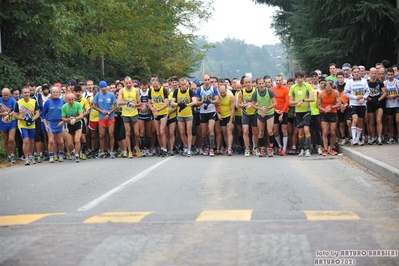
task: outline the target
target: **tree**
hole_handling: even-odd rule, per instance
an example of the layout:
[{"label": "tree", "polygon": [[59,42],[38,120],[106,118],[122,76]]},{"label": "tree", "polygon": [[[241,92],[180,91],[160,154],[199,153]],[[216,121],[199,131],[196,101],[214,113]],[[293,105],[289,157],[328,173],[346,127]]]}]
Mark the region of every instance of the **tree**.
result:
[{"label": "tree", "polygon": [[274,22],[273,26],[285,45],[293,50],[294,55],[300,62],[305,70],[312,70],[316,68],[327,70],[329,63],[334,62],[340,65],[346,62],[354,64],[361,64],[370,67],[386,58],[392,62],[396,62],[395,54],[399,53],[399,9],[395,8],[395,0],[367,0],[357,1],[343,0],[339,1],[325,0],[282,1],[272,0],[253,0],[257,2],[277,6],[282,9],[274,16]]}]

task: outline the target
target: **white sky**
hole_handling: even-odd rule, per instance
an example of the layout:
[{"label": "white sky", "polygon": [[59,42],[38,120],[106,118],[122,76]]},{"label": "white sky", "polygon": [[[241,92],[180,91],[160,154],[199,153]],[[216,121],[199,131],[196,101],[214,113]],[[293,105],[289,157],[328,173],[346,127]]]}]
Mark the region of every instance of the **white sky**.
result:
[{"label": "white sky", "polygon": [[267,44],[274,44],[279,42],[278,38],[275,37],[274,30],[271,28],[272,18],[277,8],[268,6],[264,4],[256,4],[251,0],[213,0],[213,6],[214,10],[210,19],[205,24],[204,21],[195,34],[207,36],[209,42],[217,42],[229,37],[243,40],[248,44],[253,44],[259,46]]}]

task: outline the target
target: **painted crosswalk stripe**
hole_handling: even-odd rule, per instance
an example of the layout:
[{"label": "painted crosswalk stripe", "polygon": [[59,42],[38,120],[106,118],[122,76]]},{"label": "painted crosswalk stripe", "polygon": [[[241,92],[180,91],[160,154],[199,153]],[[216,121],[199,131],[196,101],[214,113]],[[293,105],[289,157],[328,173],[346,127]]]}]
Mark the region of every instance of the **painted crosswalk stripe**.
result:
[{"label": "painted crosswalk stripe", "polygon": [[22,225],[25,225],[36,221],[41,219],[45,217],[56,215],[63,215],[66,213],[48,213],[46,214],[22,214],[16,215],[0,216],[0,226]]},{"label": "painted crosswalk stripe", "polygon": [[357,220],[361,219],[357,214],[352,211],[304,211],[304,212],[306,216],[307,220]]},{"label": "painted crosswalk stripe", "polygon": [[250,221],[252,217],[252,214],[253,210],[205,210],[197,217],[196,221]]},{"label": "painted crosswalk stripe", "polygon": [[139,222],[148,215],[152,213],[153,212],[107,212],[100,215],[94,216],[84,221],[84,223],[106,223],[110,222],[115,223],[135,223]]}]

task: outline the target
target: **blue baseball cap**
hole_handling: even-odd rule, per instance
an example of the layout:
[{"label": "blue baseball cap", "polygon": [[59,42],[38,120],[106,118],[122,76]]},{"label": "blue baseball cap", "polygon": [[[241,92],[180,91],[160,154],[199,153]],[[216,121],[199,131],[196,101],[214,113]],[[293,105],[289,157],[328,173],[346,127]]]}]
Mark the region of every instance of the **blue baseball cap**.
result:
[{"label": "blue baseball cap", "polygon": [[107,85],[106,81],[101,81],[100,80],[99,85],[100,88],[107,87]]}]

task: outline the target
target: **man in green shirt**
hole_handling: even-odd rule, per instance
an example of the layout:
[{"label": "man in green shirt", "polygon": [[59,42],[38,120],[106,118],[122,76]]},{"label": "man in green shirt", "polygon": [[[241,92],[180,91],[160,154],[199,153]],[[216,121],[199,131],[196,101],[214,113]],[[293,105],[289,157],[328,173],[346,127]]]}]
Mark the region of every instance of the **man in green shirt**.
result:
[{"label": "man in green shirt", "polygon": [[295,113],[296,125],[298,128],[299,142],[301,149],[299,155],[301,157],[305,154],[308,158],[310,155],[310,140],[311,136],[310,132],[311,114],[311,108],[310,103],[314,101],[314,96],[312,87],[308,83],[304,82],[304,72],[298,71],[295,76],[297,83],[293,85],[290,89],[289,93],[290,97],[290,106],[295,106]]}]

